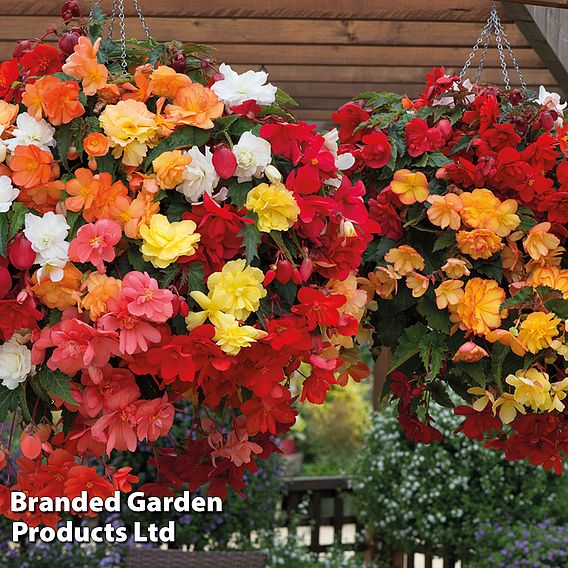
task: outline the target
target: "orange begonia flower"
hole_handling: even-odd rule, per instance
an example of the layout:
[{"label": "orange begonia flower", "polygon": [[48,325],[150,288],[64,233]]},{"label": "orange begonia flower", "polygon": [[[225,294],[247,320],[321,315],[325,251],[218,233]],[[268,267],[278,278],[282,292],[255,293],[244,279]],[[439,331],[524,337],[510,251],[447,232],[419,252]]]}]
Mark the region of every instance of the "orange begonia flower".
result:
[{"label": "orange begonia flower", "polygon": [[109,140],[104,134],[97,132],[92,132],[86,136],[83,142],[84,149],[89,157],[99,157],[103,156],[107,154],[109,149]]},{"label": "orange begonia flower", "polygon": [[134,76],[134,85],[130,82],[122,84],[121,87],[123,89],[122,100],[133,99],[145,103],[151,95],[150,84],[150,76],[152,69],[150,65],[143,65],[136,68]]},{"label": "orange begonia flower", "polygon": [[51,181],[52,177],[54,160],[50,151],[41,149],[34,145],[25,146],[17,145],[9,165],[12,171],[12,177],[14,184],[22,188],[30,188]]},{"label": "orange begonia flower", "polygon": [[60,180],[54,180],[42,185],[35,186],[30,188],[22,189],[16,200],[28,208],[33,209],[42,214],[50,211],[55,212],[55,209],[61,198],[62,193],[65,188],[65,183]]},{"label": "orange begonia flower", "polygon": [[18,105],[8,103],[4,100],[0,100],[0,127],[5,129],[14,123],[19,111]]},{"label": "orange begonia flower", "polygon": [[[66,191],[69,196],[65,201],[66,208],[72,211],[77,212],[83,209],[87,211],[92,208],[98,189],[98,180],[89,169],[83,168],[78,168],[75,173],[75,179],[69,180],[66,185]],[[93,220],[85,218],[87,220]]]},{"label": "orange begonia flower", "polygon": [[75,118],[83,115],[85,110],[79,99],[79,85],[73,81],[65,81],[53,86],[45,91],[43,103],[45,112],[51,124],[56,126],[69,123]]},{"label": "orange begonia flower", "polygon": [[151,93],[159,97],[165,97],[173,100],[180,89],[187,87],[191,84],[191,80],[187,75],[176,72],[173,68],[166,66],[160,66],[152,72],[150,79]]},{"label": "orange begonia flower", "polygon": [[33,285],[31,289],[34,295],[46,306],[52,309],[56,308],[62,311],[67,308],[77,305],[79,298],[79,292],[81,284],[82,273],[71,263],[67,263],[63,270],[64,274],[62,280],[53,283],[50,278],[43,278],[38,283],[37,272],[33,274],[32,281]]},{"label": "orange begonia flower", "polygon": [[175,104],[166,106],[165,110],[167,117],[175,121],[179,124],[183,124],[195,126],[204,129],[212,129],[214,126],[213,120],[221,116],[224,109],[224,105],[213,91],[197,83],[193,83],[187,87],[181,89],[177,92],[174,100]]}]

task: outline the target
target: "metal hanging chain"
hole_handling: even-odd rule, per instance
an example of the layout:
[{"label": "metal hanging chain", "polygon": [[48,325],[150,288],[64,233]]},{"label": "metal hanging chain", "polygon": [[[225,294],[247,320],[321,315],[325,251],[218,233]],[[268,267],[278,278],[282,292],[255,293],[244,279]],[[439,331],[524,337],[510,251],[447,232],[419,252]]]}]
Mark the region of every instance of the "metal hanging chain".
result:
[{"label": "metal hanging chain", "polygon": [[459,75],[461,81],[464,79],[467,71],[475,58],[477,52],[482,44],[484,44],[481,58],[478,67],[475,79],[476,83],[479,81],[485,62],[491,36],[494,35],[499,55],[500,63],[506,89],[511,90],[510,81],[503,44],[507,50],[523,91],[527,91],[527,86],[525,82],[505,31],[498,14],[495,2],[492,0],[490,14],[484,27]]},{"label": "metal hanging chain", "polygon": [[[119,27],[119,33],[120,59],[122,70],[126,74],[128,70],[126,33],[126,25],[124,4],[124,0],[113,0],[112,9],[109,21],[109,25],[107,39],[112,39],[114,31],[115,21],[118,15]],[[152,39],[150,31],[139,4],[139,0],[133,0],[133,2],[136,12],[146,36],[148,40]],[[90,15],[92,16],[95,7],[100,7],[101,0],[94,0]]]}]

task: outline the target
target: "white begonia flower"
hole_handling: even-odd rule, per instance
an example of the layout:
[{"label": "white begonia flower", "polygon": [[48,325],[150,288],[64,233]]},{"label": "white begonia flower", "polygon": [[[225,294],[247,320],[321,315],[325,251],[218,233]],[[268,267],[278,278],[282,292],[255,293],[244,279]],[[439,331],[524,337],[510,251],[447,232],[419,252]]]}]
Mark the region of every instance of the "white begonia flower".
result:
[{"label": "white begonia flower", "polygon": [[186,152],[192,159],[191,163],[185,167],[182,183],[176,187],[177,191],[183,193],[187,201],[194,203],[200,200],[205,193],[211,195],[213,190],[217,187],[220,179],[212,163],[212,153],[208,147],[205,148],[205,154],[201,153],[198,147],[194,146],[190,150]]},{"label": "white begonia flower", "polygon": [[535,101],[550,110],[556,111],[560,116],[556,123],[561,126],[563,123],[563,113],[567,106],[568,102],[561,103],[561,99],[559,94],[552,92],[548,92],[544,86],[540,86],[539,91],[538,97]]},{"label": "white begonia flower", "polygon": [[275,102],[276,96],[277,88],[269,83],[265,84],[268,78],[268,74],[261,71],[257,72],[250,70],[242,74],[238,74],[228,64],[221,64],[218,71],[223,75],[223,79],[214,83],[210,89],[229,107],[239,105],[249,100],[254,100],[260,105],[269,105]]},{"label": "white begonia flower", "polygon": [[24,381],[31,371],[31,352],[25,345],[21,345],[16,339],[11,339],[0,346],[0,380],[5,387],[11,390],[16,389],[20,383]]},{"label": "white begonia flower", "polygon": [[[339,139],[338,129],[334,128],[323,135],[324,141],[324,147],[334,156],[336,168],[341,171],[350,169],[355,163],[355,159],[353,155],[348,152],[338,155],[339,145],[338,143]],[[329,183],[329,185],[334,185],[333,183]]]},{"label": "white begonia flower", "polygon": [[265,168],[264,173],[264,174],[269,180],[272,184],[276,184],[281,182],[282,180],[282,175],[276,167],[270,164]]},{"label": "white begonia flower", "polygon": [[9,211],[11,207],[14,200],[16,199],[20,192],[20,190],[14,187],[11,180],[8,176],[2,175],[0,178],[0,213],[5,213]]},{"label": "white begonia flower", "polygon": [[64,240],[68,237],[69,226],[64,216],[60,214],[56,214],[52,212],[47,212],[41,217],[28,212],[25,216],[24,236],[30,241],[32,249],[37,253],[36,263],[41,264],[47,264],[56,263],[57,260],[66,260],[69,244]]},{"label": "white begonia flower", "polygon": [[0,139],[0,163],[4,162],[6,158],[8,149],[7,146],[6,141]]},{"label": "white begonia flower", "polygon": [[241,136],[238,143],[233,147],[232,151],[236,158],[237,164],[235,172],[239,182],[243,182],[250,181],[253,177],[260,177],[271,161],[271,147],[269,142],[249,132],[244,132]]},{"label": "white begonia flower", "polygon": [[55,130],[48,122],[42,119],[36,120],[26,112],[17,116],[16,123],[17,128],[13,130],[13,137],[5,142],[12,153],[18,145],[34,145],[43,150],[47,150],[51,147],[55,147],[56,143],[54,138]]},{"label": "white begonia flower", "polygon": [[64,268],[67,262],[67,257],[61,258],[54,257],[42,260],[41,266],[37,272],[37,278],[38,282],[41,282],[43,278],[47,275],[52,282],[60,282],[64,276]]}]

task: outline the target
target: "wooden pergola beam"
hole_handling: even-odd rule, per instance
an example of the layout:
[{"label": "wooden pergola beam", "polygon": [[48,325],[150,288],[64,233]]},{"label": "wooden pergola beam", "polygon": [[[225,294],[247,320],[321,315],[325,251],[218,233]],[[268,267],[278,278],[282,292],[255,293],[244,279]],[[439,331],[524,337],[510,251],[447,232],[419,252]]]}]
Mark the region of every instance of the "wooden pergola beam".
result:
[{"label": "wooden pergola beam", "polygon": [[507,12],[516,24],[558,83],[564,95],[568,95],[568,11],[545,7],[523,5],[519,3],[506,3]]},{"label": "wooden pergola beam", "polygon": [[546,7],[563,8],[568,8],[568,0],[506,0],[501,1],[508,4],[518,4],[540,6]]}]

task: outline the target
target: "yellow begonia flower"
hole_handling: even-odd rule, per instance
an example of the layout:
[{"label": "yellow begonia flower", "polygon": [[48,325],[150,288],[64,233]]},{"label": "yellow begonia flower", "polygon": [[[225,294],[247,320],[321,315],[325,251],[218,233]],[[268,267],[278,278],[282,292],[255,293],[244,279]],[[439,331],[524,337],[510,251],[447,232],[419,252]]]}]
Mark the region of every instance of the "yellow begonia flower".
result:
[{"label": "yellow begonia flower", "polygon": [[189,331],[205,323],[207,319],[211,319],[221,312],[221,306],[210,297],[199,291],[194,291],[190,292],[191,298],[204,310],[197,312],[189,312],[185,319]]},{"label": "yellow begonia flower", "polygon": [[521,221],[519,216],[516,213],[518,206],[517,202],[512,199],[501,202],[490,190],[483,188],[477,188],[470,192],[464,192],[461,196],[464,206],[461,212],[462,221],[474,229],[487,229],[502,237],[508,236],[512,231],[518,227]]},{"label": "yellow begonia flower", "polygon": [[545,285],[555,289],[561,291],[564,299],[568,300],[568,269],[560,269],[554,266],[536,268],[529,278],[528,283],[533,286]]},{"label": "yellow begonia flower", "polygon": [[393,180],[390,184],[391,189],[398,197],[401,202],[406,205],[411,205],[418,202],[422,203],[429,197],[429,191],[428,182],[426,176],[421,172],[414,173],[407,169],[400,169],[394,175]]},{"label": "yellow begonia flower", "polygon": [[464,276],[470,276],[470,270],[468,269],[472,267],[471,263],[467,260],[455,258],[448,258],[445,264],[441,268],[448,277],[454,279],[458,279]]},{"label": "yellow begonia flower", "polygon": [[523,357],[527,351],[526,347],[519,341],[517,337],[513,335],[510,331],[502,329],[496,329],[486,333],[485,338],[492,343],[497,342],[510,348],[514,353],[520,357]]},{"label": "yellow begonia flower", "polygon": [[494,400],[494,395],[489,391],[480,387],[472,387],[467,390],[468,393],[481,397],[474,402],[472,406],[476,411],[480,412],[484,410],[489,403],[493,404]]},{"label": "yellow begonia flower", "polygon": [[549,232],[551,228],[551,223],[547,222],[543,222],[531,228],[526,238],[523,242],[524,247],[526,252],[530,255],[532,259],[537,260],[547,256],[549,252],[557,248],[560,243],[560,239],[555,235]]},{"label": "yellow begonia flower", "polygon": [[215,328],[214,342],[226,353],[235,356],[240,352],[241,348],[245,348],[250,346],[259,339],[268,336],[266,332],[247,325],[240,325],[233,315],[218,312],[210,318]]},{"label": "yellow begonia flower", "polygon": [[427,200],[431,205],[427,211],[427,216],[431,223],[443,229],[448,227],[454,230],[458,230],[461,224],[461,220],[459,212],[463,209],[463,203],[460,196],[451,193],[444,196],[438,195],[430,195]]},{"label": "yellow begonia flower", "polygon": [[458,248],[461,252],[468,255],[475,260],[480,259],[489,259],[495,253],[501,250],[504,246],[500,237],[495,233],[488,229],[474,229],[470,231],[459,231],[456,235],[456,240]]},{"label": "yellow begonia flower", "polygon": [[568,377],[559,382],[551,384],[553,395],[552,403],[550,410],[556,410],[560,412],[563,412],[565,408],[565,404],[561,401],[566,398],[568,389]]},{"label": "yellow begonia flower", "polygon": [[262,232],[269,232],[273,230],[280,231],[286,231],[297,221],[300,211],[300,209],[292,193],[282,183],[273,183],[269,185],[265,183],[261,183],[248,193],[245,205],[246,209],[255,212],[258,216],[257,228]]},{"label": "yellow begonia flower", "polygon": [[154,146],[158,131],[155,114],[149,111],[144,103],[131,99],[119,102],[115,105],[107,105],[99,117],[100,124],[110,141],[110,145],[113,149],[113,156],[117,158],[121,156],[124,164],[128,166],[139,166],[146,155],[148,146]]},{"label": "yellow begonia flower", "polygon": [[182,256],[192,256],[196,251],[196,245],[200,240],[200,234],[195,232],[197,226],[193,221],[187,220],[171,223],[164,215],[156,214],[151,217],[149,225],[142,225],[139,230],[143,243],[140,249],[145,261],[149,261],[157,268],[165,268]]},{"label": "yellow begonia flower", "polygon": [[516,401],[535,410],[548,410],[551,408],[552,400],[550,395],[551,387],[548,374],[531,367],[530,369],[517,371],[515,375],[511,374],[506,377],[506,382],[515,388],[513,396]]},{"label": "yellow begonia flower", "polygon": [[424,269],[425,265],[424,259],[413,247],[406,245],[402,245],[398,247],[390,249],[385,255],[386,262],[393,263],[395,272],[403,276],[409,274],[414,271],[420,271]]},{"label": "yellow begonia flower", "polygon": [[553,339],[558,333],[558,325],[561,320],[552,313],[534,312],[529,314],[521,324],[518,336],[519,341],[532,353],[537,353],[542,349],[549,347]]},{"label": "yellow begonia flower", "polygon": [[518,411],[523,414],[527,414],[525,408],[516,400],[512,394],[504,393],[498,399],[494,401],[492,406],[494,415],[496,411],[499,407],[499,417],[504,424],[510,424],[516,417]]},{"label": "yellow begonia flower", "polygon": [[463,296],[455,306],[449,305],[459,318],[459,321],[468,329],[479,335],[483,335],[487,333],[491,330],[499,327],[501,323],[501,312],[500,307],[506,296],[505,292],[498,284],[495,280],[487,280],[479,278],[472,278],[466,283]]},{"label": "yellow begonia flower", "polygon": [[406,284],[408,288],[412,290],[412,296],[416,298],[423,296],[429,288],[430,280],[428,277],[423,275],[416,272],[410,272],[406,277]]},{"label": "yellow begonia flower", "polygon": [[567,344],[560,341],[560,340],[556,339],[551,342],[550,347],[555,351],[567,361],[568,361],[568,346]]},{"label": "yellow begonia flower", "polygon": [[248,266],[248,268],[244,259],[228,261],[223,267],[222,271],[211,274],[207,281],[213,302],[220,307],[221,311],[232,315],[239,320],[246,320],[251,313],[259,309],[261,299],[267,296],[267,290],[263,287],[264,275],[260,269]]},{"label": "yellow begonia flower", "polygon": [[463,282],[459,280],[447,280],[443,282],[435,289],[436,301],[437,306],[440,310],[445,308],[449,305],[455,305],[464,297]]}]

